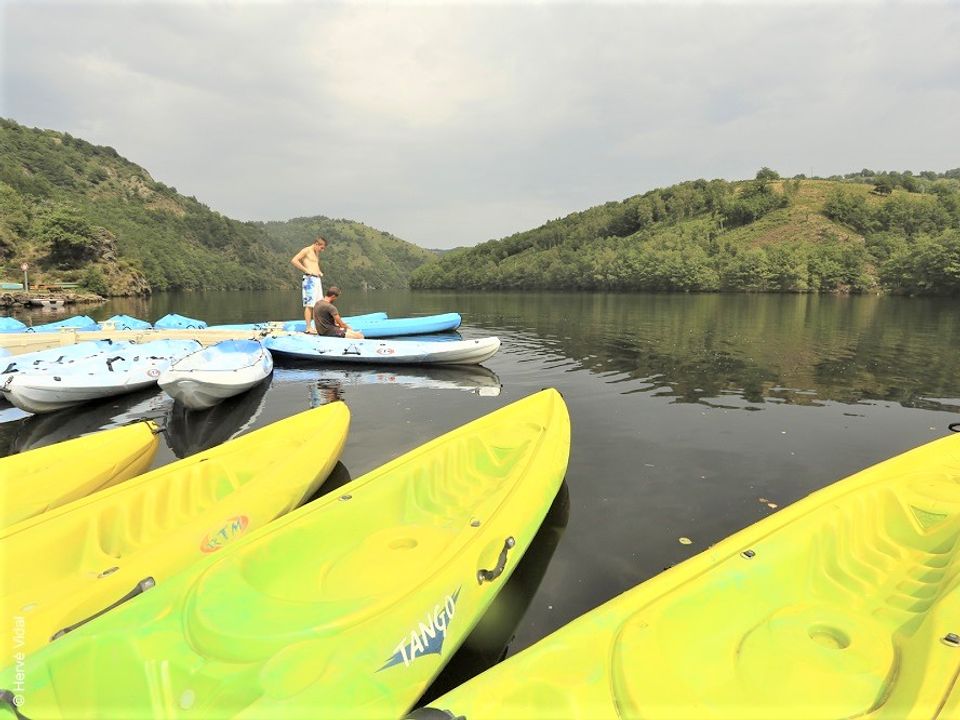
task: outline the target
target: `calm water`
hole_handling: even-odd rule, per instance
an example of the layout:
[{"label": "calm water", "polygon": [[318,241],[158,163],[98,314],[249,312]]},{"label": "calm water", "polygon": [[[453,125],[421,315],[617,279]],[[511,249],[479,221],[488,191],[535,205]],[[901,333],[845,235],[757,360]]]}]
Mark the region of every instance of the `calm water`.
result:
[{"label": "calm water", "polygon": [[[24,417],[17,410],[0,411],[0,455],[37,446],[139,417],[163,418],[168,430],[156,463],[163,464],[314,405],[340,397],[350,405],[353,419],[349,441],[330,489],[443,432],[547,386],[561,390],[571,413],[573,442],[566,484],[535,544],[512,579],[499,612],[487,618],[437,687],[445,686],[508,653],[514,653],[598,604],[824,485],[909,448],[944,435],[960,409],[957,313],[953,302],[893,298],[717,295],[633,295],[370,292],[344,295],[338,304],[345,315],[384,310],[394,316],[459,311],[464,317],[463,338],[500,335],[504,347],[483,369],[364,370],[357,368],[278,368],[267,388],[196,417],[176,412],[162,393],[151,392],[50,416]],[[172,311],[216,323],[295,318],[301,314],[297,292],[163,295],[144,300],[121,300],[79,310],[99,320],[121,312],[152,320]],[[35,312],[35,324],[64,317]]]}]

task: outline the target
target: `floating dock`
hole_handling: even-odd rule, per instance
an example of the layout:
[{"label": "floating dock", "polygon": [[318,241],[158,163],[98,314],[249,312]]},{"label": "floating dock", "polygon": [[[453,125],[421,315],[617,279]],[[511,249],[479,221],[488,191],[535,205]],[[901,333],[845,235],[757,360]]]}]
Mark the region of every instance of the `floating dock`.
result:
[{"label": "floating dock", "polygon": [[142,343],[164,339],[177,339],[196,340],[204,346],[212,345],[224,340],[261,339],[267,336],[299,335],[303,333],[283,331],[281,323],[271,323],[261,329],[251,330],[183,329],[165,329],[119,330],[106,327],[102,329],[85,331],[74,328],[62,328],[54,332],[38,332],[0,333],[0,348],[4,348],[14,355],[74,344],[84,341],[106,339]]}]

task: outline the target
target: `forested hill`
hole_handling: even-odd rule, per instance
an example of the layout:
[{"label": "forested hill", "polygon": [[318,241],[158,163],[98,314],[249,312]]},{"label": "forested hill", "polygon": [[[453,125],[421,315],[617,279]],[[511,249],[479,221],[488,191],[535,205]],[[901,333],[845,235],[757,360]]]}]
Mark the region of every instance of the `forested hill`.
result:
[{"label": "forested hill", "polygon": [[[130,294],[173,289],[241,289],[297,286],[299,277],[288,261],[305,222],[259,224],[235,221],[153,179],[145,169],[121,157],[114,148],[96,146],[65,133],[28,128],[0,118],[0,280],[15,281],[22,277],[20,263],[29,262],[32,282],[80,282],[84,287],[102,294]],[[328,259],[344,257],[343,281],[372,286],[405,286],[408,272],[430,256],[419,248],[355,222],[321,220],[330,225],[336,248]]]},{"label": "forested hill", "polygon": [[868,170],[832,179],[783,178],[764,167],[753,181],[697,180],[608,203],[549,222],[539,228],[450,253],[414,272],[410,282],[416,288],[644,290],[667,291],[896,292],[914,294],[960,294],[960,169],[942,173],[878,173]]},{"label": "forested hill", "polygon": [[325,276],[324,288],[334,284],[352,288],[391,288],[406,287],[411,271],[436,258],[434,253],[358,222],[317,216],[281,222],[257,223],[265,231],[273,248],[288,260],[300,249],[311,244],[319,234],[329,242],[321,257],[321,263]]}]

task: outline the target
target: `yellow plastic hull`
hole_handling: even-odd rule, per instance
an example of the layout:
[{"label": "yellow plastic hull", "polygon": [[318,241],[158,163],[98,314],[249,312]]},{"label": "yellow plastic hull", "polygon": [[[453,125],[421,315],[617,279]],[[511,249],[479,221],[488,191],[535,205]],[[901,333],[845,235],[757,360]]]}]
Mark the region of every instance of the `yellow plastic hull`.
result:
[{"label": "yellow plastic hull", "polygon": [[159,444],[156,425],[148,421],[105,431],[17,454],[0,458],[0,530],[27,519],[122,482],[147,470],[152,462]]},{"label": "yellow plastic hull", "polygon": [[[349,412],[345,404],[335,403],[295,415],[206,451],[155,470],[120,485],[17,524],[0,533],[0,564],[3,574],[0,638],[4,648],[31,653],[133,594],[147,592],[193,562],[205,558],[298,505],[318,488],[337,462],[348,434]],[[12,662],[9,652],[3,653],[3,666]]]},{"label": "yellow plastic hull", "polygon": [[744,530],[580,618],[530,648],[434,701],[430,707],[446,713],[416,711],[410,718],[464,717],[468,720],[528,719],[763,720],[771,719],[822,720],[829,718],[942,719],[960,717],[960,649],[949,634],[960,634],[960,436],[938,440],[873,467],[818,492]]},{"label": "yellow plastic hull", "polygon": [[397,718],[410,708],[470,632],[499,591],[530,544],[562,482],[569,454],[570,426],[565,405],[556,391],[543,391],[457,429],[402,456],[273,523],[149,593],[91,623],[26,660],[20,691],[15,669],[0,674],[0,687],[21,694],[24,714],[47,718],[316,718]]}]

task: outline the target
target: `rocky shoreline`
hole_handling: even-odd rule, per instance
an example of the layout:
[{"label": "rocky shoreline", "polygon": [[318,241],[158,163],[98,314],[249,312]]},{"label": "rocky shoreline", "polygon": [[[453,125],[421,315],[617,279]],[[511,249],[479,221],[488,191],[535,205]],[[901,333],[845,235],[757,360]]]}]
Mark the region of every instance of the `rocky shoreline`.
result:
[{"label": "rocky shoreline", "polygon": [[104,302],[105,298],[99,295],[91,293],[30,293],[19,291],[15,292],[0,292],[0,307],[8,308],[29,306],[34,304],[30,300],[42,300],[61,301],[65,304],[91,304]]}]

